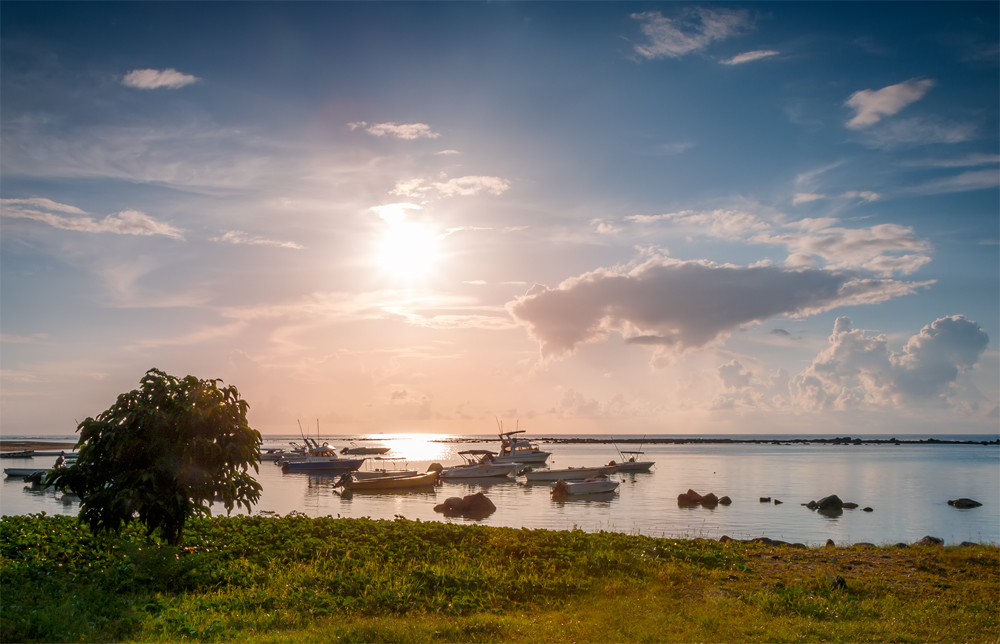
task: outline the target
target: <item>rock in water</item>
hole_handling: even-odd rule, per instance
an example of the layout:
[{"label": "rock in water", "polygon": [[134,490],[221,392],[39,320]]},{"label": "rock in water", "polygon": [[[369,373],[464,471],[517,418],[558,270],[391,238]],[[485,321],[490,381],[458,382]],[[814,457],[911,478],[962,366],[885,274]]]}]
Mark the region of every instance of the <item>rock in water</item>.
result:
[{"label": "rock in water", "polygon": [[831,495],[820,499],[817,503],[817,510],[843,510],[844,505],[841,499],[836,495]]},{"label": "rock in water", "polygon": [[960,499],[951,500],[947,501],[948,505],[961,509],[968,509],[978,507],[980,507],[982,504],[974,500],[966,498],[958,498]]}]

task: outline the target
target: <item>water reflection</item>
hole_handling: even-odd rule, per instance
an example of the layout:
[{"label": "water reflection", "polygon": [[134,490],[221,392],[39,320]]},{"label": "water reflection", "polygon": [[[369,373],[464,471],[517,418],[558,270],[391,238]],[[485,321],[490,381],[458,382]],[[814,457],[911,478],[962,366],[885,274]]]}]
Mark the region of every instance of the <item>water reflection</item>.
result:
[{"label": "water reflection", "polygon": [[557,498],[553,497],[552,502],[561,506],[567,504],[583,504],[594,503],[603,504],[611,502],[618,498],[618,493],[613,492],[606,492],[582,495],[568,496]]}]

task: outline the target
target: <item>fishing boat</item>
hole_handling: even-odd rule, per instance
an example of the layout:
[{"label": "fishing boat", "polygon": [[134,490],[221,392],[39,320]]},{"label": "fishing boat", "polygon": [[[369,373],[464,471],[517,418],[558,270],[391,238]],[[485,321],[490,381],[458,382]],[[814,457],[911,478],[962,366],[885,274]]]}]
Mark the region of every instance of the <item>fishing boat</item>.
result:
[{"label": "fishing boat", "polygon": [[541,450],[537,445],[527,440],[516,438],[516,435],[525,433],[524,429],[507,432],[503,431],[501,422],[497,420],[500,430],[499,437],[502,445],[499,452],[493,460],[498,463],[544,464],[552,453]]},{"label": "fishing boat", "polygon": [[353,492],[364,491],[383,491],[400,490],[424,487],[432,487],[438,482],[438,473],[432,470],[425,473],[408,476],[388,476],[379,478],[355,479],[353,475],[345,476],[344,486]]},{"label": "fishing boat", "polygon": [[560,480],[553,484],[551,491],[552,497],[559,497],[575,495],[594,494],[613,492],[618,488],[619,483],[611,479],[606,475],[599,475],[580,481],[570,481]]},{"label": "fishing boat", "polygon": [[20,450],[18,451],[12,451],[0,452],[0,458],[32,458],[35,454],[34,450]]},{"label": "fishing boat", "polygon": [[52,468],[29,467],[25,468],[19,467],[11,467],[9,468],[4,468],[3,472],[7,478],[11,479],[16,478],[28,478],[37,473],[47,474]]},{"label": "fishing boat", "polygon": [[440,478],[447,480],[452,479],[498,477],[508,477],[516,472],[523,464],[515,462],[499,463],[495,462],[495,454],[487,450],[466,450],[458,453],[465,460],[465,464],[444,468],[440,473]]},{"label": "fishing boat", "polygon": [[554,481],[565,480],[569,481],[582,480],[601,474],[610,474],[615,472],[619,468],[615,465],[605,465],[607,466],[585,467],[574,467],[558,469],[530,470],[524,473],[528,481]]},{"label": "fishing boat", "polygon": [[341,449],[340,453],[344,455],[380,455],[389,452],[391,448],[387,447],[381,447],[359,446],[352,442],[350,446]]},{"label": "fishing boat", "polygon": [[[344,472],[358,470],[364,462],[364,459],[348,459],[340,458],[334,448],[327,443],[320,444],[318,439],[311,438],[302,433],[300,424],[300,432],[307,449],[307,454],[302,457],[283,457],[277,461],[281,466],[283,473],[296,472],[317,472],[321,471],[332,472]],[[319,431],[317,420],[317,436]]]},{"label": "fishing boat", "polygon": [[621,451],[622,462],[617,464],[617,471],[622,472],[648,472],[656,462],[639,460],[639,459],[644,452],[640,451]]},{"label": "fishing boat", "polygon": [[358,470],[352,474],[353,478],[358,480],[391,477],[414,476],[420,473],[415,470],[411,470],[407,469],[407,459],[404,457],[385,457],[377,456],[370,459],[366,459],[368,467],[365,471]]}]

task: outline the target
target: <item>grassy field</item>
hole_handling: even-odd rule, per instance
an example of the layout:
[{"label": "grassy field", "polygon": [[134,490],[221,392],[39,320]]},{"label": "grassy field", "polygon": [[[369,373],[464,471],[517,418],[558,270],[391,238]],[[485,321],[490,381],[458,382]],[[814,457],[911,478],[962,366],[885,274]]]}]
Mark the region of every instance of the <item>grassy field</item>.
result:
[{"label": "grassy field", "polygon": [[175,549],[149,540],[137,529],[116,537],[96,537],[72,518],[31,515],[0,519],[0,642],[167,642],[192,641],[305,642],[812,642],[824,641],[997,642],[1000,637],[1000,550],[997,546],[803,549],[701,540],[673,540],[621,534],[498,528],[395,520],[234,517],[190,521],[182,545]]}]

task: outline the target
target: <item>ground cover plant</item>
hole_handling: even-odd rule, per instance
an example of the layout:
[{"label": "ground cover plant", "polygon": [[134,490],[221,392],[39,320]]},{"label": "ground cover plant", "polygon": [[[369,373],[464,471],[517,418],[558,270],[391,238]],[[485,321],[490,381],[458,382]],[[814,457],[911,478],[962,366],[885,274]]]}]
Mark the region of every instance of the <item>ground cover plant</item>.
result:
[{"label": "ground cover plant", "polygon": [[997,641],[1000,631],[1000,550],[996,546],[802,549],[696,539],[666,539],[624,534],[516,529],[397,520],[310,518],[295,514],[284,517],[246,516],[191,519],[178,546],[166,544],[134,525],[117,534],[94,534],[75,518],[36,515],[0,518],[0,641],[39,641],[463,642],[674,641]]}]

